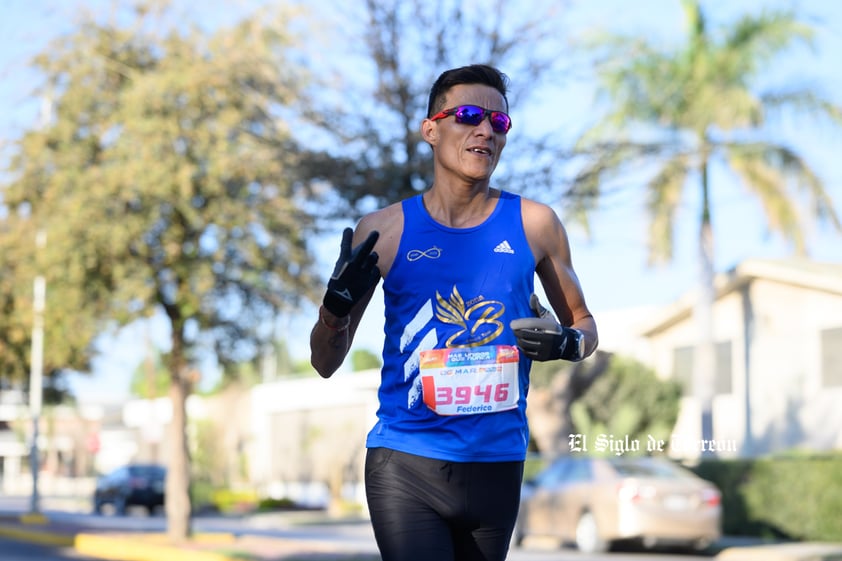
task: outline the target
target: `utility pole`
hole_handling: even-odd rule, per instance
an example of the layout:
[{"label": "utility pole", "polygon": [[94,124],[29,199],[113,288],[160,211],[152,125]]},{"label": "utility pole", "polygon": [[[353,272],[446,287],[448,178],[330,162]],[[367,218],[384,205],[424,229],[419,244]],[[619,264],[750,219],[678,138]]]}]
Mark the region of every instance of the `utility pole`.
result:
[{"label": "utility pole", "polygon": [[[40,505],[38,485],[39,462],[38,442],[40,418],[42,407],[43,381],[43,351],[44,329],[44,315],[46,296],[46,282],[44,276],[39,274],[34,280],[33,310],[34,314],[30,366],[30,389],[29,393],[32,422],[32,433],[30,453],[30,459],[32,478],[31,513],[36,514],[40,512]],[[36,245],[37,251],[41,251],[46,244],[46,235],[45,231],[38,231],[36,238]]]},{"label": "utility pole", "polygon": [[[33,323],[30,364],[30,412],[32,419],[32,434],[30,452],[30,464],[32,476],[32,489],[30,509],[32,514],[40,514],[40,502],[38,482],[38,477],[40,465],[38,448],[39,428],[43,396],[43,358],[44,336],[44,314],[46,299],[46,279],[39,271],[34,280],[33,289]],[[49,93],[43,98],[40,115],[42,128],[46,128],[51,117],[52,109],[52,97]],[[46,245],[47,236],[46,231],[39,229],[36,235],[36,266],[40,266],[39,255]]]}]

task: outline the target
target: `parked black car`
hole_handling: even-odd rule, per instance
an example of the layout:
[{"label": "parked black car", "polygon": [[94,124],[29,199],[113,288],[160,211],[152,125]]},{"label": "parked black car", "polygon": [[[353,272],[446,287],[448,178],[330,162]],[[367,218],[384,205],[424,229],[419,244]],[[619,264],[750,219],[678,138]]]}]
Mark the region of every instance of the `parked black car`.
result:
[{"label": "parked black car", "polygon": [[135,506],[145,507],[150,515],[159,507],[163,507],[165,500],[165,483],[166,471],[164,467],[156,464],[131,464],[119,468],[101,477],[97,481],[93,499],[93,510],[98,514],[102,513],[104,505],[111,505],[116,515],[125,515],[130,507]]}]

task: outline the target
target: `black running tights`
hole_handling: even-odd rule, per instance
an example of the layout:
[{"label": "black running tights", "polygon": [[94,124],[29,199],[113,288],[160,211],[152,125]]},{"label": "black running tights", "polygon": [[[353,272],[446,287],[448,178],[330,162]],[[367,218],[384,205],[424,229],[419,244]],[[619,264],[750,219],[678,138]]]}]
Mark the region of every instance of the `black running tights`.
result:
[{"label": "black running tights", "polygon": [[523,462],[448,462],[421,457],[384,448],[374,448],[367,451],[365,470],[366,495],[375,536],[383,561],[502,561],[506,558],[519,507]]}]

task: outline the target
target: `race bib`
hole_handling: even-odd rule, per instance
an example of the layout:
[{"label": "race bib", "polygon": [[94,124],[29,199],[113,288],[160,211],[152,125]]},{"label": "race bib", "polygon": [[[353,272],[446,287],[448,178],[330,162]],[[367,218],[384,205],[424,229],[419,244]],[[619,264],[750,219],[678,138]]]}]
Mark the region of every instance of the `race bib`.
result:
[{"label": "race bib", "polygon": [[422,382],[423,401],[431,410],[441,415],[467,415],[497,412],[516,408],[519,398],[518,368],[519,356],[517,347],[508,345],[465,348],[435,349],[420,352],[420,374]]}]

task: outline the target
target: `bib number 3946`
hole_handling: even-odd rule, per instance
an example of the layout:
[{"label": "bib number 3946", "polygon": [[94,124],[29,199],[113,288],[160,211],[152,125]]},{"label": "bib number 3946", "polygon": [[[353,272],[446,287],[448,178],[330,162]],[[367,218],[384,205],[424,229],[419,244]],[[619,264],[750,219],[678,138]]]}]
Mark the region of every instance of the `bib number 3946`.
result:
[{"label": "bib number 3946", "polygon": [[467,415],[497,412],[516,408],[519,398],[518,369],[518,351],[515,346],[501,345],[468,348],[436,349],[420,352],[420,372],[424,402],[432,410],[441,415]]}]

